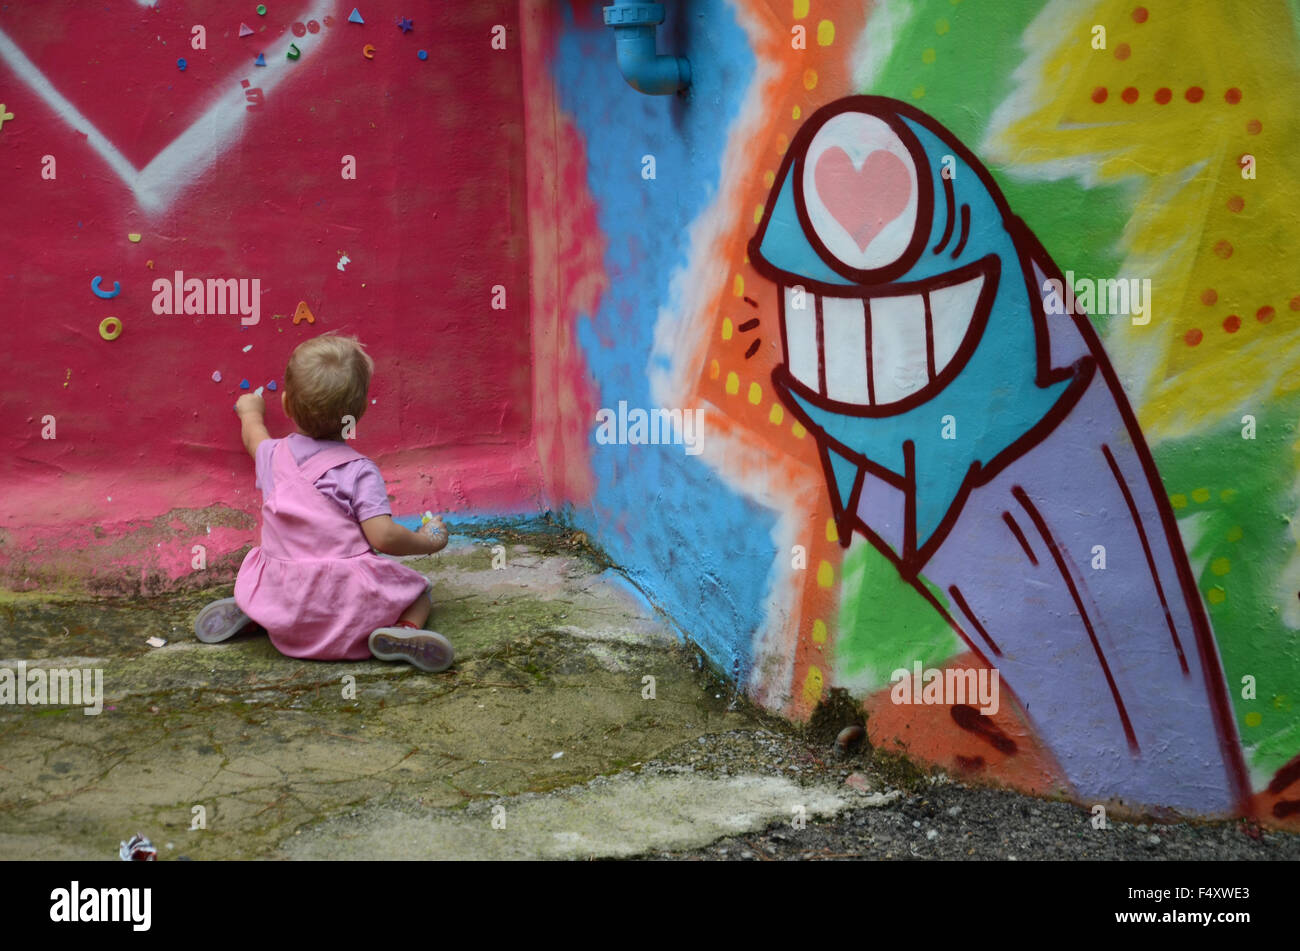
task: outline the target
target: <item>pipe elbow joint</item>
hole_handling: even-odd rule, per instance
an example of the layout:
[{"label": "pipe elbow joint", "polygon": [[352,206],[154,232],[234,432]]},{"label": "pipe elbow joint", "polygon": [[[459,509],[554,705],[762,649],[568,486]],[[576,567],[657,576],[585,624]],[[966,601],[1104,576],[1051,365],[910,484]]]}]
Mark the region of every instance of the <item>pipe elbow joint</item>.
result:
[{"label": "pipe elbow joint", "polygon": [[640,92],[652,95],[667,95],[686,89],[691,83],[691,69],[687,58],[671,55],[658,55],[656,48],[657,26],[665,20],[664,7],[658,2],[618,3],[603,8],[604,23],[615,30],[617,59],[620,70],[630,86]]}]

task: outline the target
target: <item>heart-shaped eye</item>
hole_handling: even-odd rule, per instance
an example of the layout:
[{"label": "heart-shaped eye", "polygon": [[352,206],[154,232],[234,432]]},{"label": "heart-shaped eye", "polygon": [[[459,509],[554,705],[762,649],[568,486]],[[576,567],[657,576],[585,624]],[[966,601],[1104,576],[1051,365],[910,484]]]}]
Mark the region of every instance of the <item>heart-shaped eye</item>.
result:
[{"label": "heart-shaped eye", "polygon": [[880,149],[873,151],[857,168],[842,147],[832,146],[820,155],[814,171],[814,180],[818,195],[827,210],[852,238],[860,251],[864,251],[884,229],[906,211],[911,199],[913,186],[907,166],[894,153]]},{"label": "heart-shaped eye", "polygon": [[817,237],[832,255],[855,270],[874,270],[894,263],[909,248],[916,225],[919,188],[915,163],[900,136],[882,119],[869,113],[845,112],[827,121],[811,139],[805,154],[802,181],[805,207]]}]

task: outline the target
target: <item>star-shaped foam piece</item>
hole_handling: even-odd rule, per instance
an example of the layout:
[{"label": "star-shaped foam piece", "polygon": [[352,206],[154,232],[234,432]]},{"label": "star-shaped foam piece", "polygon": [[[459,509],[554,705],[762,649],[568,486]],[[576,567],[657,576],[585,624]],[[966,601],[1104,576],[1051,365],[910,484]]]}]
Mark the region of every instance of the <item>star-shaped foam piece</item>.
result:
[{"label": "star-shaped foam piece", "polygon": [[399,17],[396,22],[402,32],[409,32],[413,27],[413,21],[408,17]]},{"label": "star-shaped foam piece", "polygon": [[364,24],[364,21],[358,9],[354,8],[348,18],[348,22],[360,24]]}]

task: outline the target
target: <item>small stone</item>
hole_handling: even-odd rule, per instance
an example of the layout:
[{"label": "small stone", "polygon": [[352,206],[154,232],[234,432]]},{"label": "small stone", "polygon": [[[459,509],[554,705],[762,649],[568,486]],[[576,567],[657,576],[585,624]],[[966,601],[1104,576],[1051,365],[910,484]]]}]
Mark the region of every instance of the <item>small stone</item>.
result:
[{"label": "small stone", "polygon": [[554,760],[558,760],[558,759],[563,757],[564,754],[563,751],[559,751],[555,753],[550,757]]},{"label": "small stone", "polygon": [[920,821],[914,820],[912,824],[914,828],[919,828],[921,825]]},{"label": "small stone", "polygon": [[845,784],[853,788],[865,793],[871,792],[873,787],[869,778],[863,773],[856,772],[849,775],[845,780]]},{"label": "small stone", "polygon": [[835,745],[840,752],[850,752],[860,746],[865,738],[866,732],[862,726],[854,724],[845,728],[836,736]]},{"label": "small stone", "polygon": [[1153,834],[1148,836],[1147,842],[1152,846],[1159,845],[1161,842],[1160,836]]},{"label": "small stone", "polygon": [[928,840],[933,841],[939,837],[939,832],[935,829],[931,829],[927,832],[926,836]]},{"label": "small stone", "polygon": [[151,636],[146,641],[147,644],[155,648],[160,648],[166,645],[167,641],[165,639],[155,636]]},{"label": "small stone", "polygon": [[947,814],[951,817],[957,817],[961,812],[961,806],[953,806],[947,810]]}]

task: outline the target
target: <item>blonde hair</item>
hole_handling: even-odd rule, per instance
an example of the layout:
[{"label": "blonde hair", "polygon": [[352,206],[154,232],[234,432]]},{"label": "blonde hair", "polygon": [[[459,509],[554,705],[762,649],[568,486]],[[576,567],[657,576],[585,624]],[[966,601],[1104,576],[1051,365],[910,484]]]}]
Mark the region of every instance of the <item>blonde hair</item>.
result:
[{"label": "blonde hair", "polygon": [[285,374],[285,402],[288,413],[304,434],[317,439],[341,439],[345,415],[359,421],[366,409],[368,388],[374,365],[373,361],[357,338],[338,336],[331,332],[302,342],[292,353]]}]

